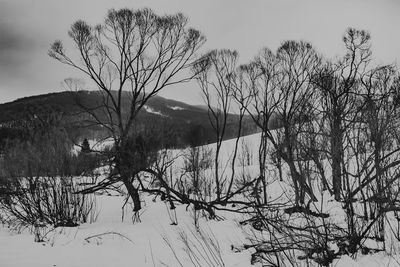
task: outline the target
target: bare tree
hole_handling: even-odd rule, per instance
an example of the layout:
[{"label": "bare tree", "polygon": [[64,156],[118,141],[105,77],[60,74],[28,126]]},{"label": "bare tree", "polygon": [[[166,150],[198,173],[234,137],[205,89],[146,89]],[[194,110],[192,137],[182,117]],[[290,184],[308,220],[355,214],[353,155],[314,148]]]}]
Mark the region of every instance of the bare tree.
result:
[{"label": "bare tree", "polygon": [[[303,202],[305,192],[314,202],[309,202],[307,206],[281,207],[277,210],[267,206],[258,205],[254,217],[244,222],[252,224],[254,229],[269,232],[269,238],[256,240],[249,247],[255,247],[257,251],[255,255],[265,261],[274,261],[277,266],[285,255],[304,253],[297,259],[312,260],[323,266],[329,266],[333,260],[344,254],[366,253],[384,250],[388,224],[392,229],[391,213],[397,214],[400,206],[398,185],[400,166],[398,142],[398,93],[399,83],[398,70],[392,65],[371,66],[370,36],[367,32],[348,28],[344,38],[346,53],[344,57],[336,61],[324,62],[317,60],[310,66],[311,61],[306,68],[302,68],[303,60],[296,61],[305,55],[300,48],[291,55],[290,42],[283,46],[279,59],[278,100],[274,112],[279,115],[278,119],[281,127],[274,132],[266,131],[269,143],[276,149],[280,147],[275,144],[282,144],[281,156],[291,176],[295,191],[296,204]],[[326,210],[328,199],[324,193],[325,188],[332,194],[345,215],[343,221]],[[323,186],[318,199],[313,199],[313,179]],[[332,243],[336,244],[338,249],[331,248]]]},{"label": "bare tree", "polygon": [[224,50],[213,50],[202,57],[193,68],[196,78],[201,89],[206,103],[208,107],[208,113],[211,125],[215,132],[216,136],[216,145],[214,161],[216,193],[217,201],[220,201],[224,184],[223,182],[224,178],[220,174],[220,152],[226,129],[232,94],[234,86],[234,75],[235,73],[238,55],[236,51]]},{"label": "bare tree", "polygon": [[355,99],[357,91],[357,79],[359,74],[365,71],[365,69],[370,60],[371,53],[370,48],[370,35],[366,32],[349,28],[343,38],[344,43],[347,51],[344,58],[335,63],[327,63],[320,73],[316,84],[321,94],[321,105],[323,117],[327,122],[328,126],[328,134],[330,138],[330,149],[329,153],[332,160],[332,186],[336,201],[341,199],[343,159],[344,134],[351,121],[353,121],[354,112],[358,103]]},{"label": "bare tree", "polygon": [[[81,20],[75,22],[68,33],[72,40],[78,52],[78,59],[75,60],[67,54],[61,41],[54,41],[49,52],[50,56],[60,62],[78,70],[91,79],[103,95],[103,102],[99,104],[107,118],[105,121],[100,118],[95,108],[85,108],[95,122],[107,129],[114,142],[115,149],[112,156],[114,172],[97,186],[86,190],[86,192],[94,191],[119,181],[123,182],[134,204],[134,211],[138,212],[141,208],[138,190],[132,183],[144,166],[132,162],[129,156],[131,148],[130,144],[134,134],[136,117],[148,100],[159,92],[165,87],[190,80],[192,76],[184,70],[193,65],[196,52],[205,41],[205,37],[198,31],[188,27],[188,19],[181,14],[159,16],[149,9],[132,10],[128,9],[112,10],[108,13],[103,23],[93,27]],[[124,103],[128,103],[128,108],[124,110]]]},{"label": "bare tree", "polygon": [[344,205],[348,219],[349,245],[349,251],[355,251],[362,246],[364,240],[374,238],[377,242],[381,242],[384,249],[385,243],[385,218],[388,212],[397,210],[399,193],[398,187],[393,185],[397,184],[399,167],[399,148],[393,145],[396,139],[396,132],[398,117],[396,104],[393,100],[393,94],[397,89],[397,71],[392,65],[375,67],[365,72],[359,79],[359,86],[357,98],[359,105],[358,114],[346,132],[344,138],[349,145],[346,147],[345,162],[351,162],[354,167],[346,164],[344,179],[346,185],[343,190],[345,194]]},{"label": "bare tree", "polygon": [[241,108],[245,109],[255,123],[261,130],[261,137],[258,154],[259,168],[259,176],[255,187],[255,191],[259,204],[261,200],[258,194],[258,187],[262,183],[263,201],[265,204],[267,200],[267,184],[265,171],[265,167],[268,154],[268,140],[267,136],[269,132],[271,119],[274,115],[274,110],[278,102],[275,97],[277,96],[277,61],[275,55],[268,49],[263,49],[253,62],[246,65],[241,65],[238,70],[238,79],[240,82],[240,86],[236,86],[235,97]]},{"label": "bare tree", "polygon": [[[311,200],[316,201],[311,186],[296,166],[296,140],[305,121],[307,121],[311,111],[310,103],[313,96],[312,86],[310,80],[319,62],[319,57],[315,51],[309,43],[288,41],[282,44],[275,56],[269,49],[264,49],[258,57],[251,63],[241,67],[247,77],[247,82],[243,89],[252,100],[247,110],[262,131],[259,152],[260,180],[263,184],[264,203],[267,199],[266,192],[265,167],[268,154],[268,142],[274,149],[277,160],[282,159],[288,166],[295,191],[296,203],[304,203],[304,193],[308,194]],[[280,128],[272,132],[272,117],[275,121],[275,127]]]}]

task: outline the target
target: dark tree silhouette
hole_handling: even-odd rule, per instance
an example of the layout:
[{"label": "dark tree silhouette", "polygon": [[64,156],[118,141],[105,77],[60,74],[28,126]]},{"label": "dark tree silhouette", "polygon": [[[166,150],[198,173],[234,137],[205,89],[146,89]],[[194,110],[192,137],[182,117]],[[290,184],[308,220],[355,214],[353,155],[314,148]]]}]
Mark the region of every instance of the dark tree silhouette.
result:
[{"label": "dark tree silhouette", "polygon": [[81,146],[81,152],[84,153],[89,153],[91,150],[89,143],[87,138],[85,138],[82,143]]},{"label": "dark tree silhouette", "polygon": [[[187,26],[188,22],[187,18],[181,14],[159,16],[149,9],[142,9],[138,10],[124,9],[116,10],[112,9],[108,13],[103,23],[92,27],[82,20],[75,21],[68,33],[78,51],[78,60],[74,59],[67,54],[61,41],[54,41],[49,52],[50,56],[60,62],[78,70],[90,78],[102,93],[103,99],[99,106],[108,120],[100,120],[98,115],[99,109],[91,107],[83,107],[91,116],[94,122],[108,130],[109,136],[113,139],[115,148],[111,156],[114,170],[107,179],[101,182],[95,187],[85,191],[88,192],[100,189],[116,182],[123,182],[134,204],[134,211],[138,212],[141,208],[138,188],[133,185],[139,170],[132,165],[131,159],[125,156],[130,149],[129,145],[134,138],[136,117],[149,99],[168,86],[188,81],[193,77],[184,70],[192,65],[197,51],[205,41],[205,37],[198,31]],[[129,109],[124,111],[122,103],[129,101]],[[123,96],[123,91],[129,91],[129,97]]]}]

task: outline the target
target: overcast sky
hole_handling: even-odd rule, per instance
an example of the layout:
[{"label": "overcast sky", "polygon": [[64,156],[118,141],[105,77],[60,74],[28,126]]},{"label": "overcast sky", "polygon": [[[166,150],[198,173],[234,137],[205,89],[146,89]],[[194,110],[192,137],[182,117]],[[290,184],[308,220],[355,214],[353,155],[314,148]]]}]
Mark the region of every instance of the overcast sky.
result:
[{"label": "overcast sky", "polygon": [[[80,77],[69,68],[48,57],[47,52],[51,43],[57,39],[68,41],[67,30],[76,19],[83,19],[92,24],[101,23],[108,9],[124,7],[135,8],[150,7],[160,14],[182,12],[188,16],[191,25],[204,33],[208,39],[203,49],[224,48],[236,49],[241,55],[240,62],[249,61],[263,46],[275,50],[282,41],[291,39],[310,41],[318,51],[328,57],[334,57],[343,53],[342,36],[348,26],[368,30],[371,34],[373,55],[378,63],[394,63],[400,59],[400,0],[246,0],[112,0],[0,0],[0,103],[7,102],[21,97],[63,90],[61,83],[67,77]],[[193,104],[201,104],[201,98],[196,83],[164,89],[160,95]]]}]

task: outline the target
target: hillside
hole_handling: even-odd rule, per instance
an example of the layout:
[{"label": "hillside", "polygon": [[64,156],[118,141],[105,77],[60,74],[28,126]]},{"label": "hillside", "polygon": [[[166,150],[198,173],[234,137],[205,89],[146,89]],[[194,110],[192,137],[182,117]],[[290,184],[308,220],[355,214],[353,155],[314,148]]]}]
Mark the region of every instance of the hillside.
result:
[{"label": "hillside", "polygon": [[[66,92],[52,93],[28,97],[22,98],[8,103],[0,104],[0,123],[3,123],[23,119],[27,112],[32,113],[55,112],[60,112],[70,116],[82,111],[81,107],[76,103],[80,102],[85,106],[91,107],[94,106],[102,100],[100,92],[96,91],[86,91],[72,92],[64,91]],[[157,115],[177,119],[194,121],[198,120],[202,121],[207,114],[205,109],[174,100],[164,98],[160,96],[155,96],[149,100],[143,112],[153,116]],[[128,107],[129,103],[126,102],[122,104]],[[126,91],[125,93],[128,100],[128,93]]]},{"label": "hillside", "polygon": [[[0,105],[0,123],[3,127],[0,136],[15,135],[15,129],[25,128],[27,121],[38,118],[46,120],[55,118],[62,123],[67,130],[69,135],[73,140],[78,141],[84,138],[96,139],[107,135],[104,129],[93,124],[92,117],[81,107],[88,107],[93,109],[102,105],[102,96],[100,92],[96,91],[87,91],[69,92],[52,93],[22,98],[11,102]],[[194,106],[174,100],[164,98],[160,96],[153,96],[146,104],[139,113],[136,126],[140,129],[146,128],[150,128],[154,131],[162,132],[164,139],[168,140],[168,146],[173,147],[182,147],[193,141],[189,139],[195,138],[195,144],[198,145],[213,142],[215,137],[208,117],[207,110],[202,106]],[[229,114],[227,129],[225,138],[228,139],[235,137],[237,133],[237,124],[238,116],[233,114]],[[248,116],[244,120],[243,135],[254,133],[257,129]],[[94,110],[101,120],[107,121],[106,113],[103,106]],[[124,92],[123,112],[129,108],[129,96],[128,92]]]},{"label": "hillside", "polygon": [[[97,126],[93,126],[92,119],[82,107],[87,107],[92,108],[100,106],[102,102],[102,96],[100,92],[96,91],[80,91],[78,92],[64,92],[47,94],[23,98],[7,103],[0,105],[0,123],[4,128],[13,129],[21,127],[26,121],[37,117],[42,118],[57,117],[62,123],[72,138],[79,141],[83,138],[97,138],[106,134],[102,128]],[[196,133],[197,144],[202,144],[209,143],[214,141],[214,134],[208,117],[207,110],[201,106],[194,106],[181,102],[164,98],[160,96],[153,96],[146,104],[139,113],[137,125],[138,128],[148,127],[163,133],[170,142],[169,146],[176,147],[185,146],[189,141],[191,134]],[[228,120],[228,124],[226,138],[229,139],[236,135],[237,122],[238,116],[230,113]],[[256,128],[249,117],[245,117],[243,135],[250,134],[256,132]],[[97,108],[96,113],[101,120],[107,121],[106,113],[103,108]],[[123,110],[128,110],[130,104],[128,91],[124,94]]]}]

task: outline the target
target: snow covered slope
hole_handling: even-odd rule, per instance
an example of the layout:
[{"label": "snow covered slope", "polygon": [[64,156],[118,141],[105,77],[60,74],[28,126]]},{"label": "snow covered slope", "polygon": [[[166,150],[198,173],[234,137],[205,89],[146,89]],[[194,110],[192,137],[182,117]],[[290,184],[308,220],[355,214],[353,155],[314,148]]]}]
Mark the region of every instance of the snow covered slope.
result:
[{"label": "snow covered slope", "polygon": [[[123,214],[121,208],[124,202],[124,196],[97,195],[98,217],[96,223],[86,224],[71,228],[57,228],[47,232],[44,243],[35,243],[30,229],[22,229],[18,231],[12,231],[4,226],[0,226],[0,266],[9,267],[15,266],[44,267],[103,267],[113,266],[120,267],[173,266],[223,266],[221,262],[226,266],[249,267],[252,250],[237,251],[232,247],[240,247],[248,237],[244,229],[239,226],[240,216],[224,212],[217,213],[226,220],[216,221],[200,218],[200,227],[204,236],[215,243],[216,247],[207,247],[201,237],[195,230],[191,213],[185,205],[177,205],[177,212],[178,225],[171,225],[169,210],[168,206],[162,201],[146,195],[143,196],[143,208],[141,216],[142,222],[133,224],[131,206],[126,205]],[[333,266],[357,266],[361,267],[384,266],[400,266],[400,256],[395,254],[389,256],[382,253],[357,257],[357,261],[345,256],[335,262]],[[246,167],[250,171],[256,167],[257,162],[256,153],[261,134],[255,134],[241,138],[239,155],[250,154],[255,158],[245,159]],[[223,142],[222,158],[224,162],[228,161],[231,157],[235,139]],[[188,255],[197,255],[199,263],[193,264],[194,259]],[[192,252],[187,253],[188,248],[193,248]],[[190,245],[185,247],[185,240]],[[240,160],[238,166],[243,165]],[[213,148],[212,144],[207,148]],[[183,151],[174,151],[178,153]],[[122,213],[124,217],[122,222]]]}]

